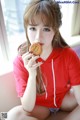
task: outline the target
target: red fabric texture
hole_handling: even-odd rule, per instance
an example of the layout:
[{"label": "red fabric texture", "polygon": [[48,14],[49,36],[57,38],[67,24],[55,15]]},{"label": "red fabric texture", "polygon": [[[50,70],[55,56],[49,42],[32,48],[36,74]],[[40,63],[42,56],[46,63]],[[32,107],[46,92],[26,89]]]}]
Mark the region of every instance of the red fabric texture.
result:
[{"label": "red fabric texture", "polygon": [[[69,90],[72,87],[70,86],[75,86],[80,84],[80,61],[78,57],[74,51],[70,48],[59,48],[54,50],[53,50],[49,57],[44,61],[43,59],[39,58],[38,61],[43,61],[43,64],[40,66],[41,68],[42,73],[44,77],[44,82],[46,82],[47,94],[48,95],[46,99],[45,94],[39,95],[36,96],[36,102],[35,104],[48,107],[50,108],[54,107],[55,109],[56,105],[55,107],[53,100],[54,100],[54,89],[52,73],[52,58],[54,62],[54,70],[56,82],[56,101],[58,109],[61,105],[63,99],[65,95]],[[27,85],[28,77],[28,72],[24,66],[21,56],[17,56],[13,63],[14,67],[14,75],[16,82],[16,88],[18,95],[18,97],[22,97],[24,93],[25,89]]]}]

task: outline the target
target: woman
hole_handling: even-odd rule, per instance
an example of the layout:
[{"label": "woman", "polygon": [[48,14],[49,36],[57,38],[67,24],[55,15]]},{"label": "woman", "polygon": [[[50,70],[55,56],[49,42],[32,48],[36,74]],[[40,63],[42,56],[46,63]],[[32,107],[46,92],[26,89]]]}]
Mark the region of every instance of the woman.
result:
[{"label": "woman", "polygon": [[[18,106],[9,111],[8,115],[8,119],[11,120],[40,120],[38,119],[43,120],[47,119],[52,112],[61,110],[66,111],[71,111],[71,112],[68,116],[63,119],[66,120],[75,120],[76,116],[76,120],[80,119],[79,111],[80,113],[80,66],[79,59],[76,54],[66,43],[61,36],[59,29],[62,22],[61,21],[61,14],[59,5],[55,1],[51,0],[32,0],[27,7],[25,11],[24,18],[24,25],[26,33],[27,42],[22,45],[18,48],[19,54],[15,60],[14,63],[14,77],[15,75],[17,93],[21,100],[21,106]],[[28,52],[29,50],[29,46],[37,42],[41,44],[42,46],[42,52],[40,56],[36,56],[32,53]],[[74,88],[73,89],[74,92],[70,92],[70,88]]]}]

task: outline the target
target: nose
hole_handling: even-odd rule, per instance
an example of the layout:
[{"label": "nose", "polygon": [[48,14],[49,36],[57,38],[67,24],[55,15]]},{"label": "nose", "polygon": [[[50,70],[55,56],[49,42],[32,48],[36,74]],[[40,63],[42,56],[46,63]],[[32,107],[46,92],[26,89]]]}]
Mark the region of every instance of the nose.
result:
[{"label": "nose", "polygon": [[37,42],[41,42],[42,40],[42,31],[40,30],[38,30],[36,34],[35,42],[36,41]]}]

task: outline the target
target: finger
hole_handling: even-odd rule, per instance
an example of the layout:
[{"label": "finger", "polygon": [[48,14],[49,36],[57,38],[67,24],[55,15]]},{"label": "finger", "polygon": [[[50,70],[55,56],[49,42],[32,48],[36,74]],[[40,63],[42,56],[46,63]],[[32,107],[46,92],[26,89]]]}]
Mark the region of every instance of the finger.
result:
[{"label": "finger", "polygon": [[32,59],[33,54],[29,53],[31,54],[27,54],[23,56],[22,55],[22,59],[25,61],[26,59],[26,61],[30,59],[31,57]]},{"label": "finger", "polygon": [[31,58],[28,63],[29,66],[33,66],[31,65],[41,56],[35,56]]},{"label": "finger", "polygon": [[23,54],[22,57],[22,58],[29,54],[29,52],[27,52]]},{"label": "finger", "polygon": [[33,57],[33,54],[28,52],[24,54],[23,53],[22,58],[25,58],[26,56],[26,58],[32,55]]},{"label": "finger", "polygon": [[29,61],[32,57],[32,55],[27,55],[29,56],[25,56],[23,59],[24,65],[27,65]]}]

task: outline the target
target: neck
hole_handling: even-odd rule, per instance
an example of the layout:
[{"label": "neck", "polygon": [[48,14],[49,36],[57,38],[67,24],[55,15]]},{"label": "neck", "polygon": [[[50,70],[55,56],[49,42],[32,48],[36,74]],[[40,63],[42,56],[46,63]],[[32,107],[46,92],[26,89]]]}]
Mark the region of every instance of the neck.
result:
[{"label": "neck", "polygon": [[49,47],[45,48],[46,49],[43,48],[42,54],[39,56],[44,60],[46,60],[49,56],[51,53],[53,48],[51,47],[47,48]]}]

